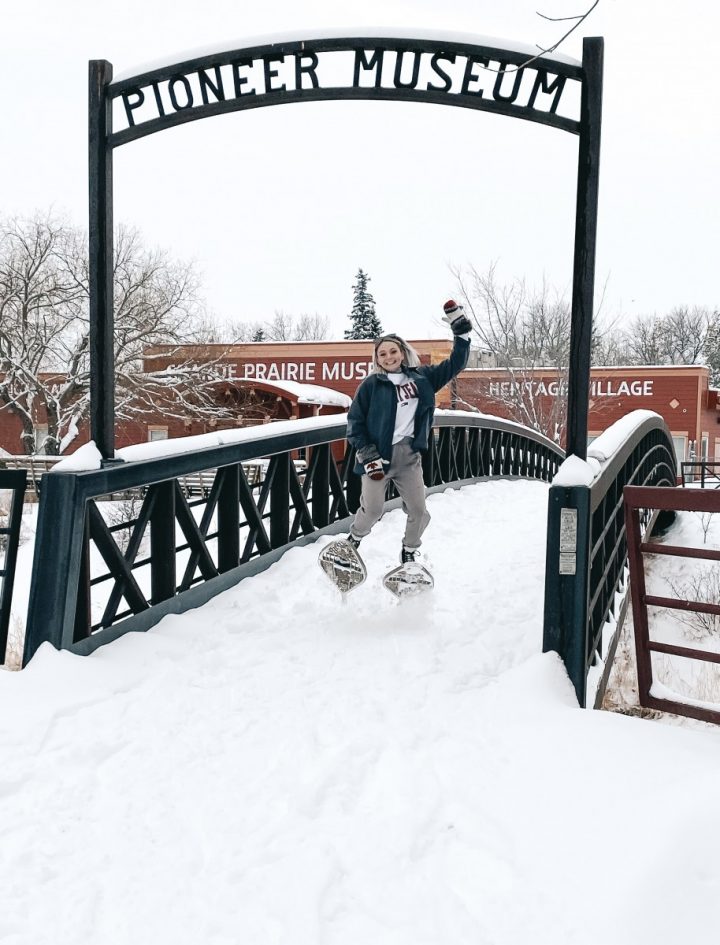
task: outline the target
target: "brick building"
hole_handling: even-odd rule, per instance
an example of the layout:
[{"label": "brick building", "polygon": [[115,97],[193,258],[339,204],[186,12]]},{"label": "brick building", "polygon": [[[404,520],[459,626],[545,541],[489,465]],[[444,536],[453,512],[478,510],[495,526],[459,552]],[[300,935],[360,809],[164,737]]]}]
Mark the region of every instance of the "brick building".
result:
[{"label": "brick building", "polygon": [[[194,347],[159,346],[147,349],[144,364],[148,372],[170,368],[180,360],[213,361],[218,373],[217,396],[219,405],[237,409],[237,418],[208,419],[172,418],[162,409],[134,421],[118,421],[115,441],[118,447],[154,439],[190,435],[239,425],[344,412],[357,387],[372,368],[372,341],[312,341],[293,343],[256,343]],[[720,457],[720,416],[717,391],[709,388],[707,368],[700,366],[595,367],[591,373],[589,436],[595,437],[621,416],[637,408],[653,410],[663,416],[671,430],[679,459]],[[446,387],[437,398],[439,407],[467,404],[485,413],[514,418],[506,403],[514,383],[527,384],[540,407],[550,407],[565,382],[549,369],[522,372],[521,377],[493,368],[469,368],[458,377],[454,391]],[[10,454],[22,453],[20,421],[6,408],[0,411],[0,448]],[[453,343],[446,339],[412,341],[424,364],[437,363],[448,357]],[[80,431],[68,452],[87,441],[87,427]]]},{"label": "brick building", "polygon": [[[243,425],[345,412],[358,385],[371,370],[373,345],[371,341],[314,341],[293,343],[251,343],[235,345],[159,346],[148,348],[143,359],[146,371],[159,371],[190,362],[211,363],[218,375],[217,403],[232,414],[236,410],[237,416],[201,419],[174,417],[175,411],[159,409],[134,420],[119,420],[116,427],[116,447],[120,448],[137,442],[191,435]],[[0,451],[14,455],[23,453],[21,420],[8,408],[0,409]],[[445,339],[413,341],[423,364],[436,363],[447,357],[451,349],[451,341]],[[84,424],[66,452],[71,452],[89,439],[88,425]],[[39,442],[47,428],[45,416],[38,415],[35,423]],[[450,406],[450,392],[445,390],[440,399],[440,406]]]},{"label": "brick building", "polygon": [[[705,366],[637,366],[592,368],[591,375],[588,424],[588,438],[594,438],[622,416],[636,409],[653,410],[664,418],[672,434],[678,459],[720,457],[720,413],[718,407],[718,390],[709,388],[709,372]],[[463,400],[484,412],[512,418],[512,412],[507,406],[514,384],[528,385],[534,397],[546,408],[566,382],[548,369],[524,370],[513,377],[506,371],[490,368],[467,369],[458,379],[458,394]]]}]

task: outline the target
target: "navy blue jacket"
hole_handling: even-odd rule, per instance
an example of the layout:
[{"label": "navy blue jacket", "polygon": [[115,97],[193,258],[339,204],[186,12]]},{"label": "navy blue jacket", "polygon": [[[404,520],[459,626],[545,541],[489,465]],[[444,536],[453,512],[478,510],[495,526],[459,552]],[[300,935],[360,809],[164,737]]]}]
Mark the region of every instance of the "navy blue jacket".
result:
[{"label": "navy blue jacket", "polygon": [[[391,461],[397,404],[396,387],[384,373],[373,373],[362,382],[357,391],[348,413],[347,437],[352,446],[358,451],[371,444],[375,444],[383,460]],[[455,336],[452,353],[448,359],[436,365],[429,365],[402,369],[418,386],[418,404],[416,413],[412,449],[419,452],[427,450],[434,413],[436,393],[466,367],[471,341]],[[361,475],[364,471],[363,464],[357,462],[354,471]]]}]

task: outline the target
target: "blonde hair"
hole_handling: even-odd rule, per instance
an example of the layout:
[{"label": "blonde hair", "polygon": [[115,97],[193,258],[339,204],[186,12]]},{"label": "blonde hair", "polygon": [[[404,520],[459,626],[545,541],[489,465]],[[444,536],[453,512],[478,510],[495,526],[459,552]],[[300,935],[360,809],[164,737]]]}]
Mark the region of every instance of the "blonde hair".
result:
[{"label": "blonde hair", "polygon": [[373,368],[375,373],[385,374],[388,372],[378,363],[377,353],[379,346],[385,342],[391,342],[396,344],[401,349],[403,356],[403,362],[402,367],[415,368],[420,366],[420,359],[417,353],[413,347],[399,336],[395,334],[388,334],[382,336],[374,341],[373,360]]}]

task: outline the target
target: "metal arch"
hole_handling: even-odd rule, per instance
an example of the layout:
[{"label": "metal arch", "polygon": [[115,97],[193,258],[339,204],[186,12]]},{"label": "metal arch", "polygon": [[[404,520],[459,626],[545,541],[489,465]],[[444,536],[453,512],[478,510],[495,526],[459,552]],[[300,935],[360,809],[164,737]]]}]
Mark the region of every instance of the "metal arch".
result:
[{"label": "metal arch", "polygon": [[[428,38],[357,37],[282,40],[185,60],[113,82],[113,66],[103,59],[89,62],[89,245],[90,283],[91,435],[106,463],[114,459],[113,148],[149,134],[199,118],[264,105],[333,99],[412,100],[464,107],[517,117],[569,131],[579,136],[568,399],[567,451],[585,459],[586,453],[599,171],[603,54],[603,38],[584,38],[582,63],[542,55],[528,63],[529,53],[490,44]],[[352,81],[345,85],[322,88],[314,66],[321,55],[341,51],[356,53]],[[233,72],[232,96],[228,98],[220,69],[262,62],[266,91],[260,95],[242,91],[245,78]],[[556,114],[568,79],[579,83],[581,90],[580,113],[578,121]],[[295,89],[286,89],[273,67],[287,56],[295,56]],[[471,85],[479,79],[473,69],[487,68],[492,61],[500,66],[489,93]],[[113,101],[122,98],[130,126],[122,131],[113,131]],[[435,79],[419,89],[419,56],[430,55]],[[459,90],[452,90],[457,78],[440,65],[464,57],[465,63]],[[395,52],[396,60],[392,83],[383,85],[383,56]],[[157,115],[138,125],[134,114],[143,104],[155,102]],[[406,53],[414,55],[410,80],[402,69]],[[360,72],[374,70],[374,85],[362,86]],[[200,104],[196,105],[189,74],[198,79]],[[549,95],[553,99],[548,111],[537,107],[538,97],[545,102]],[[525,76],[536,73],[531,89],[523,88]],[[170,112],[160,84],[168,83]],[[521,67],[508,74],[508,67]]]},{"label": "metal arch", "polygon": [[[302,101],[351,100],[419,101],[483,110],[534,121],[579,135],[580,121],[556,114],[568,79],[582,82],[582,67],[556,59],[539,58],[528,65],[529,54],[496,46],[407,38],[353,37],[280,42],[214,53],[157,68],[110,84],[106,91],[111,100],[121,99],[128,127],[109,136],[110,147],[116,147],[152,133],[187,122],[243,109]],[[344,84],[323,85],[317,75],[321,56],[335,52],[354,53],[354,69],[346,73]],[[489,90],[471,87],[482,75],[474,75],[474,68],[487,68],[491,62],[499,64]],[[293,88],[288,88],[275,67],[294,59]],[[240,69],[254,69],[265,91],[242,89],[249,81]],[[433,73],[430,79],[419,80],[420,66],[423,55]],[[144,107],[156,116],[136,124],[135,113]],[[406,56],[413,57],[409,80],[402,75]],[[462,79],[447,72],[451,68],[457,72],[458,59],[465,61]],[[532,87],[521,90],[526,75],[535,73]],[[552,100],[548,108],[540,108],[537,100],[549,95]],[[394,70],[385,58],[386,54],[395,54]],[[372,79],[373,85],[361,84],[363,78]]]}]

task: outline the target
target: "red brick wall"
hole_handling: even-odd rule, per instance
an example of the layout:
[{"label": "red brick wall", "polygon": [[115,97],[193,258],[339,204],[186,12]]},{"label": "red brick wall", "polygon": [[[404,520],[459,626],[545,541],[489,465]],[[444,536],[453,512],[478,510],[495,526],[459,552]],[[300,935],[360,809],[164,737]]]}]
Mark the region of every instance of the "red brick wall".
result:
[{"label": "red brick wall", "polygon": [[[644,367],[596,368],[592,370],[588,425],[589,435],[597,435],[622,416],[635,409],[647,409],[657,412],[664,418],[673,434],[699,441],[703,433],[711,430],[711,453],[714,448],[714,438],[717,427],[715,411],[706,409],[708,401],[708,370],[699,366],[675,367]],[[458,378],[458,395],[484,412],[510,417],[509,411],[504,408],[498,395],[498,385],[511,381],[507,372],[490,369],[469,369]],[[535,384],[534,390],[540,398],[550,399],[558,383],[557,377],[552,371],[523,372],[522,380],[529,380]]]}]

